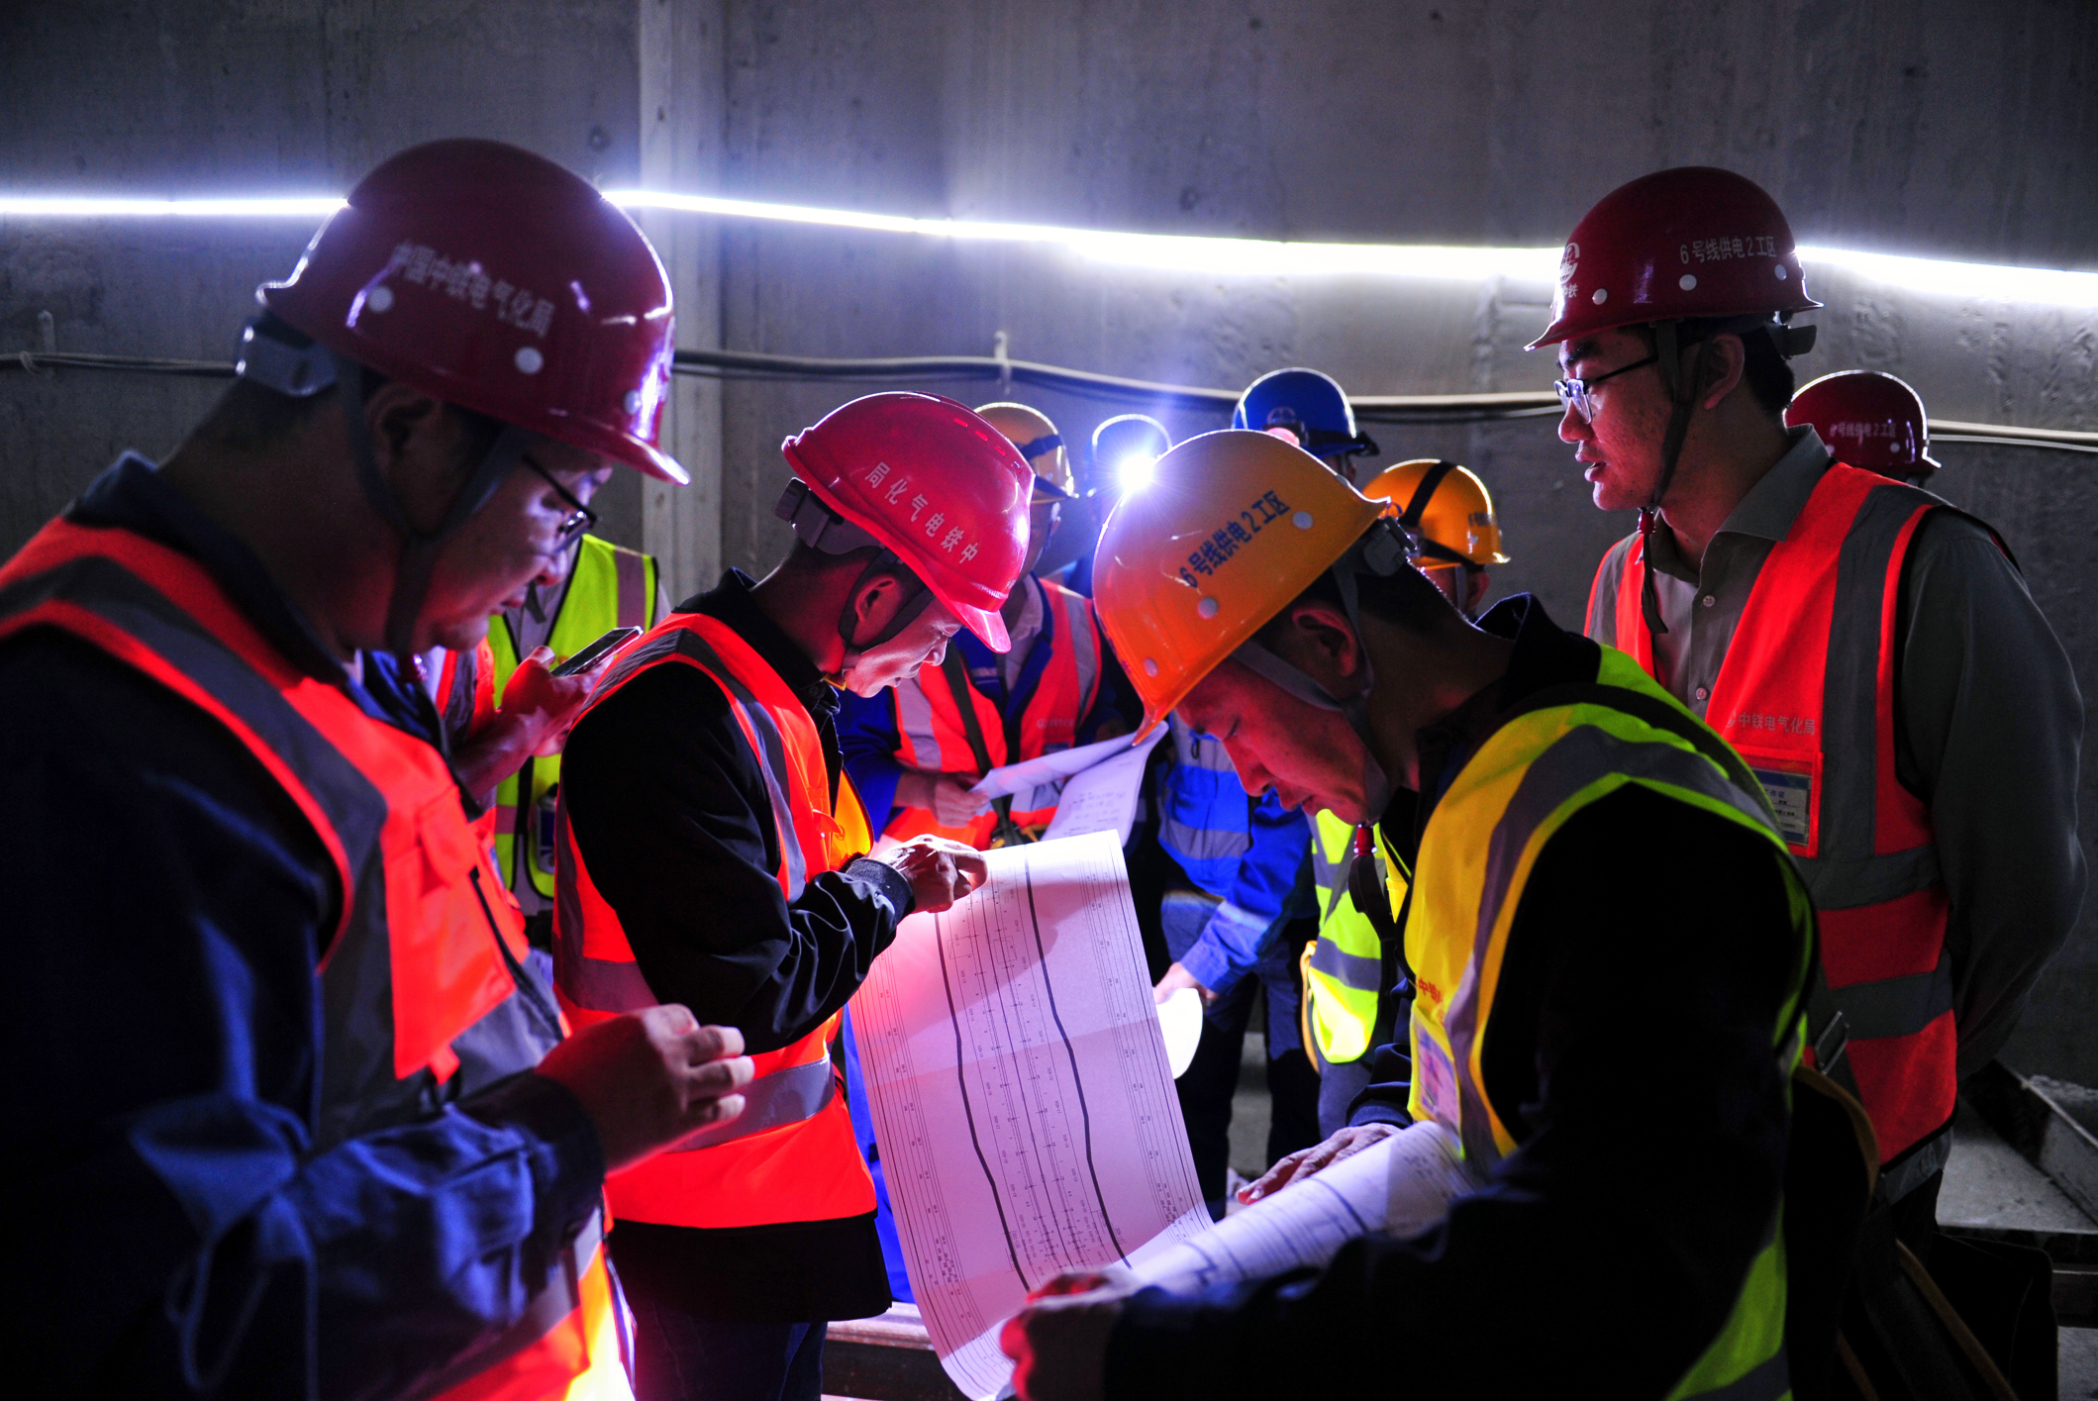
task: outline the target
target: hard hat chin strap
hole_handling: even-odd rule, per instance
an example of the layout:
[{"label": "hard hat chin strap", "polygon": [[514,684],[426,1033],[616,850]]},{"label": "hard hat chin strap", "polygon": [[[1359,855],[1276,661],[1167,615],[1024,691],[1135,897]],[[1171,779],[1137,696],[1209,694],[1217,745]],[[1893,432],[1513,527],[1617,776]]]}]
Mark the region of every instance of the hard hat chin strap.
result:
[{"label": "hard hat chin strap", "polygon": [[1696,363],[1688,377],[1682,373],[1679,337],[1680,322],[1671,320],[1654,323],[1658,372],[1671,401],[1671,415],[1663,439],[1661,465],[1650,500],[1639,509],[1642,567],[1642,616],[1651,636],[1669,632],[1661,617],[1652,561],[1652,537],[1664,496],[1672,484],[1704,374],[1709,340],[1700,341]]},{"label": "hard hat chin strap", "polygon": [[1374,666],[1361,634],[1358,577],[1365,573],[1388,578],[1399,569],[1412,567],[1407,560],[1407,536],[1395,522],[1385,517],[1375,522],[1330,569],[1349,624],[1356,638],[1363,669],[1363,685],[1355,695],[1346,699],[1337,698],[1311,675],[1254,640],[1243,642],[1232,654],[1232,658],[1307,705],[1343,715],[1363,746],[1365,808],[1372,821],[1388,807],[1395,785],[1377,757],[1369,715],[1369,699],[1375,687]]},{"label": "hard hat chin strap", "polygon": [[1442,482],[1457,469],[1457,463],[1439,459],[1429,468],[1415,488],[1398,519],[1398,526],[1408,537],[1409,550],[1414,558],[1432,560],[1439,564],[1469,566],[1472,562],[1469,557],[1423,534],[1421,525],[1426,510]]},{"label": "hard hat chin strap", "polygon": [[1673,480],[1697,398],[1705,384],[1710,345],[1715,336],[1728,333],[1743,338],[1759,333],[1768,335],[1781,356],[1788,359],[1808,352],[1816,341],[1816,326],[1794,327],[1758,314],[1725,320],[1701,332],[1695,342],[1700,350],[1691,372],[1686,378],[1681,368],[1681,352],[1686,346],[1679,335],[1683,322],[1672,320],[1653,323],[1658,371],[1671,401],[1671,415],[1663,440],[1661,467],[1652,496],[1639,512],[1642,570],[1642,616],[1651,636],[1669,632],[1661,617],[1652,563],[1652,538],[1664,497]]},{"label": "hard hat chin strap", "polygon": [[[889,642],[914,622],[932,602],[933,595],[929,588],[891,552],[883,551],[864,568],[848,594],[838,621],[838,634],[844,645],[844,657],[837,674],[843,676],[870,650]],[[885,573],[896,579],[901,587],[911,589],[889,621],[876,636],[863,642],[856,640],[857,622],[855,604],[858,594],[874,576]]]},{"label": "hard hat chin strap", "polygon": [[[798,477],[790,480],[775,507],[775,516],[787,523],[799,542],[822,555],[841,556],[872,547],[878,551],[860,573],[846,599],[837,623],[837,631],[844,648],[844,658],[833,678],[842,677],[868,650],[890,641],[912,623],[932,601],[933,595],[924,582],[873,534],[835,512]],[[855,599],[871,578],[884,573],[896,579],[907,592],[895,614],[877,636],[862,642],[856,639]]]},{"label": "hard hat chin strap", "polygon": [[538,436],[514,424],[505,424],[455,497],[443,521],[432,531],[420,531],[408,520],[395,493],[378,468],[364,412],[363,366],[339,354],[333,356],[335,375],[360,488],[372,509],[401,535],[403,544],[391,588],[385,627],[385,647],[407,668],[414,652],[414,632],[442,546],[486,505]]}]

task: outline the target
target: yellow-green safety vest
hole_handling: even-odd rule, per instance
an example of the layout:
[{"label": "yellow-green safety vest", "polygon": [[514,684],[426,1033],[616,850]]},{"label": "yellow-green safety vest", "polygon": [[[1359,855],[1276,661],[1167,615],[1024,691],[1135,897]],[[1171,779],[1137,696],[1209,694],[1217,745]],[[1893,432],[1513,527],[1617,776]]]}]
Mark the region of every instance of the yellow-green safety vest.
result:
[{"label": "yellow-green safety vest", "polygon": [[[1789,890],[1796,950],[1786,1000],[1771,1033],[1770,1047],[1787,1090],[1804,1041],[1804,994],[1815,940],[1812,908],[1760,787],[1738,755],[1623,654],[1604,646],[1597,683],[1550,688],[1534,696],[1472,755],[1435,808],[1422,837],[1403,938],[1416,989],[1411,1022],[1413,1116],[1439,1120],[1459,1135],[1466,1157],[1488,1172],[1517,1146],[1485,1090],[1481,1056],[1511,924],[1533,864],[1549,838],[1583,808],[1631,783],[1733,822],[1767,839]],[[1776,1401],[1790,1392],[1784,1349],[1786,1281],[1781,1202],[1764,1247],[1751,1264],[1724,1328],[1670,1393],[1672,1399],[1725,1393],[1729,1401]]]},{"label": "yellow-green safety vest", "polygon": [[[1323,809],[1314,815],[1311,835],[1313,872],[1320,910],[1319,934],[1304,952],[1306,1043],[1315,1043],[1325,1064],[1341,1064],[1358,1060],[1370,1050],[1383,978],[1382,946],[1374,924],[1355,905],[1348,884],[1354,859],[1354,826]],[[1407,874],[1388,860],[1380,840],[1372,855],[1380,881],[1395,892],[1395,903],[1402,903]]]},{"label": "yellow-green safety vest", "polygon": [[[571,656],[616,626],[652,627],[655,621],[659,569],[653,557],[586,535],[546,641],[559,658]],[[558,782],[561,762],[559,756],[527,759],[519,772],[504,780],[497,790],[496,865],[512,890],[522,895],[527,881],[544,901],[554,898],[554,847],[543,841],[536,818],[543,805],[551,812],[550,793]],[[505,616],[492,617],[488,636],[494,657],[494,692],[499,697],[521,658]]]}]

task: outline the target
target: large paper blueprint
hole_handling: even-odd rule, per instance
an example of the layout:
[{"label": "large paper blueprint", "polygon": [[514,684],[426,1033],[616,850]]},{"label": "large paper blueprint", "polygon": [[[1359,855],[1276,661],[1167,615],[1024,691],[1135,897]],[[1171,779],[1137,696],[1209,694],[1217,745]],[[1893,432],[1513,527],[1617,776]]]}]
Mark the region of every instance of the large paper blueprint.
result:
[{"label": "large paper blueprint", "polygon": [[1133,1282],[1188,1293],[1215,1284],[1267,1277],[1300,1267],[1325,1265],[1349,1239],[1374,1232],[1409,1235],[1441,1220],[1453,1198],[1477,1187],[1455,1135],[1440,1123],[1423,1120],[1226,1218],[1207,1231],[1156,1249],[1132,1264]]},{"label": "large paper blueprint", "polygon": [[993,1397],[1010,1377],[996,1332],[1032,1289],[1064,1272],[1143,1263],[1150,1253],[1209,1228],[1167,1062],[1118,842],[1110,832],[986,852],[988,884],[943,914],[910,916],[852,1001],[853,1028],[908,1269],[929,1334],[952,1379],[972,1397]]}]

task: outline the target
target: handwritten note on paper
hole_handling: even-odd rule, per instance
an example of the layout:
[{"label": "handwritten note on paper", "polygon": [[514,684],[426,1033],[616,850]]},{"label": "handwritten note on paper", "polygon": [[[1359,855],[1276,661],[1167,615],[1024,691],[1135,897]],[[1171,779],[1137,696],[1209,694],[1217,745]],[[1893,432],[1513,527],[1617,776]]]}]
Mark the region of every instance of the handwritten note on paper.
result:
[{"label": "handwritten note on paper", "polygon": [[986,852],[988,883],[944,914],[911,916],[852,1002],[853,1026],[906,1261],[929,1334],[951,1378],[972,1397],[993,1397],[1009,1380],[1010,1364],[997,1347],[997,1330],[1033,1289],[1063,1272],[1129,1264],[1146,1245],[1190,1238],[1210,1226],[1188,1150],[1116,835],[1104,833]]},{"label": "handwritten note on paper", "polygon": [[1126,845],[1134,821],[1149,754],[1167,730],[1162,724],[1133,746],[1119,740],[1119,751],[1066,779],[1061,790],[1055,814],[1043,835],[1045,840],[1104,831],[1116,832],[1119,841]]}]

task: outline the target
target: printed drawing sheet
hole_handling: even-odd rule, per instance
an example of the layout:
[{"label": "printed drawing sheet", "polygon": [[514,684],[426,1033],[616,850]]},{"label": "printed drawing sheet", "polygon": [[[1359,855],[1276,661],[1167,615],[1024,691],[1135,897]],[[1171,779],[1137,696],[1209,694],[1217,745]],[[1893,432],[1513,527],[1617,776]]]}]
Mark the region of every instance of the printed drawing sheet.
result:
[{"label": "printed drawing sheet", "polygon": [[1458,1137],[1442,1124],[1424,1120],[1226,1217],[1198,1235],[1163,1245],[1133,1263],[1133,1282],[1190,1293],[1215,1284],[1262,1278],[1302,1266],[1323,1266],[1352,1238],[1374,1232],[1410,1234],[1440,1221],[1452,1200],[1479,1185],[1465,1165]]},{"label": "printed drawing sheet", "polygon": [[1149,1255],[1209,1229],[1167,1061],[1118,841],[1111,831],[988,852],[989,882],[945,913],[909,917],[852,1002],[853,1027],[909,1273],[934,1347],[955,1384],[971,1396],[989,1399],[1007,1386],[1011,1366],[998,1347],[998,1329],[1032,1290],[1064,1272],[1142,1265]]}]

